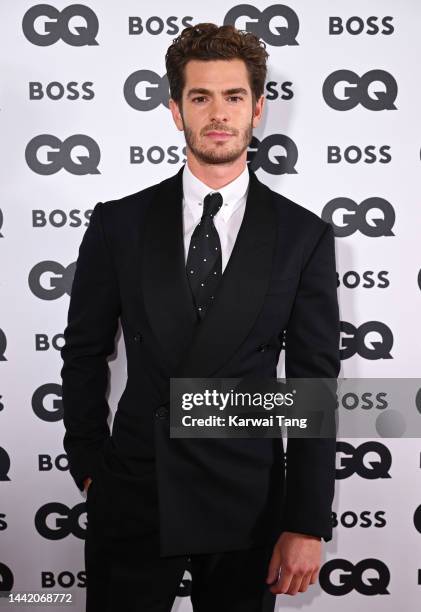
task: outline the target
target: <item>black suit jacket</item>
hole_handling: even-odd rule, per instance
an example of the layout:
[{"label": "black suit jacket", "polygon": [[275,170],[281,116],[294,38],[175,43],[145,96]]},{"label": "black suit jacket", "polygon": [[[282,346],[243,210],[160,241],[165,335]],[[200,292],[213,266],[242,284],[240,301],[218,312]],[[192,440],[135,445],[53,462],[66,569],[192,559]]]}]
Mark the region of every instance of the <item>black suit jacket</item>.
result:
[{"label": "black suit jacket", "polygon": [[[81,490],[86,475],[93,479],[87,495],[110,537],[137,537],[159,530],[161,555],[213,552],[245,548],[261,543],[285,530],[321,536],[327,541],[332,537],[331,509],[335,479],[335,439],[288,439],[286,476],[282,439],[174,439],[169,437],[169,377],[274,377],[286,329],[286,377],[337,378],[340,369],[338,304],[333,228],[315,214],[266,187],[249,168],[250,182],[244,218],[213,303],[202,322],[198,324],[185,270],[182,216],[182,168],[173,176],[121,200],[96,204],[79,249],[64,337],[62,379],[65,434],[64,447],[68,455],[71,474]],[[113,353],[119,318],[123,330],[127,359],[127,382],[116,411],[111,434],[107,422],[109,408],[106,398],[108,375],[107,356]]]}]

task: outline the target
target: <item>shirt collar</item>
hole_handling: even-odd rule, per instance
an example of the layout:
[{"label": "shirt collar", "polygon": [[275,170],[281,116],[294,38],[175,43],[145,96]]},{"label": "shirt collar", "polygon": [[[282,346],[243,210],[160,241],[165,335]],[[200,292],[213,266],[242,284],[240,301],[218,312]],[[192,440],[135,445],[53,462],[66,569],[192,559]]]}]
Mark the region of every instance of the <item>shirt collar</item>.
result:
[{"label": "shirt collar", "polygon": [[221,215],[226,222],[234,212],[243,202],[248,190],[249,182],[249,173],[247,163],[241,174],[232,181],[218,190],[214,190],[204,183],[193,174],[186,161],[182,175],[183,187],[183,194],[184,206],[188,207],[197,222],[201,217],[203,210],[203,200],[207,194],[217,191],[223,196],[223,205],[218,215]]}]

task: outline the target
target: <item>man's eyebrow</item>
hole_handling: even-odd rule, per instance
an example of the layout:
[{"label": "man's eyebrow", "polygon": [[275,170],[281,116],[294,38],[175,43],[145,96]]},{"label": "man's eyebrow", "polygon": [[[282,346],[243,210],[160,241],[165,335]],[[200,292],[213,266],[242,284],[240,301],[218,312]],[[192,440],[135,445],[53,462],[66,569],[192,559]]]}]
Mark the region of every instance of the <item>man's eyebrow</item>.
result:
[{"label": "man's eyebrow", "polygon": [[[222,91],[222,95],[232,95],[237,94],[248,95],[247,89],[240,87],[230,88]],[[187,92],[187,97],[195,94],[199,94],[212,95],[213,92],[205,88],[192,88]]]}]

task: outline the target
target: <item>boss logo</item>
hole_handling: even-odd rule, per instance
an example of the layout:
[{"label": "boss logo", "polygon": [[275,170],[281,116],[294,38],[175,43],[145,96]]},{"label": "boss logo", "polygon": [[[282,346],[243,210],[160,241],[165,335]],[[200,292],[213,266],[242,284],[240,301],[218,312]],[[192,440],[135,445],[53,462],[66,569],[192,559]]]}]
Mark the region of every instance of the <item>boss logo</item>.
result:
[{"label": "boss logo", "polygon": [[28,281],[29,287],[33,294],[37,297],[44,300],[55,300],[60,298],[66,293],[70,296],[76,266],[76,262],[73,262],[66,267],[55,261],[48,260],[46,261],[41,261],[32,268],[29,274]]},{"label": "boss logo", "polygon": [[53,45],[60,39],[66,44],[77,47],[98,45],[96,38],[99,27],[98,19],[94,11],[88,7],[81,4],[69,5],[60,11],[55,7],[48,4],[40,4],[32,7],[25,13],[22,23],[23,32],[28,41],[35,45],[43,47]]},{"label": "boss logo", "polygon": [[180,30],[192,25],[193,16],[185,16],[181,18],[181,26],[176,23],[180,18],[176,16],[170,16],[165,20],[159,16],[151,16],[145,20],[138,16],[129,16],[129,35],[139,35],[145,33],[145,32],[152,35],[158,35],[164,33],[170,35],[178,34]]},{"label": "boss logo", "polygon": [[43,589],[52,589],[58,586],[63,589],[68,589],[72,587],[86,588],[86,571],[82,570],[76,574],[66,571],[56,574],[53,572],[46,572],[48,571],[41,572],[41,585]]},{"label": "boss logo", "polygon": [[65,211],[60,209],[55,209],[47,213],[44,209],[34,209],[32,212],[32,226],[38,228],[49,225],[56,228],[60,228],[65,226],[72,227],[88,226],[90,217],[93,209],[88,209],[82,212],[80,209],[73,209],[69,211]]},{"label": "boss logo", "polygon": [[349,529],[356,527],[368,528],[372,527],[381,528],[387,525],[385,518],[386,512],[384,511],[377,511],[373,514],[370,510],[366,510],[359,513],[352,511],[347,511],[343,512],[339,515],[332,511],[332,526],[335,527],[341,526]]},{"label": "boss logo", "polygon": [[46,351],[53,348],[59,352],[64,345],[64,334],[57,334],[51,337],[51,341],[47,334],[35,334],[35,351]]},{"label": "boss logo", "polygon": [[[377,238],[377,237],[394,236],[392,231],[395,221],[395,212],[393,206],[385,199],[378,197],[371,197],[364,200],[359,204],[347,197],[339,197],[328,202],[323,209],[321,215],[323,220],[327,221],[333,226],[336,237],[347,237],[358,231],[368,237]],[[382,216],[377,216],[379,210]]]},{"label": "boss logo", "polygon": [[[274,81],[268,81],[265,86],[267,92],[266,99],[270,101],[280,98],[281,100],[288,101],[294,97],[294,93],[292,89],[293,83],[290,81],[285,81],[281,83]],[[278,88],[280,91],[279,93]]]},{"label": "boss logo", "polygon": [[377,392],[374,397],[372,392],[364,392],[360,395],[354,392],[348,392],[341,395],[340,402],[341,406],[347,410],[353,410],[357,409],[368,410],[374,409],[379,410],[383,410],[388,407],[389,404],[386,399],[387,397],[387,392]]},{"label": "boss logo", "polygon": [[[357,327],[350,323],[345,321],[341,321],[340,326],[341,333],[340,344],[340,354],[342,360],[348,359],[356,354],[367,360],[390,359],[394,358],[390,352],[393,346],[393,335],[391,329],[385,324],[379,321],[368,321]],[[375,333],[381,340],[375,340],[367,341],[367,335]]]},{"label": "boss logo", "polygon": [[366,20],[358,16],[354,16],[344,19],[339,16],[329,17],[329,35],[339,35],[345,32],[351,35],[358,35],[364,32],[369,35],[375,35],[379,34],[390,35],[394,32],[393,20],[393,16],[386,16],[382,18],[375,16],[369,16]]},{"label": "boss logo", "polygon": [[257,137],[253,136],[248,149],[247,156],[247,160],[250,164],[251,170],[257,171],[260,167],[266,172],[273,175],[292,174],[298,173],[295,168],[298,158],[298,150],[294,141],[286,135],[280,134],[272,134],[260,141]]},{"label": "boss logo", "polygon": [[51,455],[47,454],[38,454],[38,468],[40,472],[51,472],[54,468],[61,472],[68,471],[69,467],[68,458],[65,453],[58,455],[53,459]]},{"label": "boss logo", "polygon": [[166,150],[159,146],[152,146],[146,149],[140,146],[134,146],[130,147],[130,164],[141,164],[148,162],[155,165],[163,163],[172,164],[176,164],[180,162],[184,163],[186,160],[186,146],[182,147],[180,155],[179,152],[180,147],[176,145],[168,146]]},{"label": "boss logo", "polygon": [[[339,456],[339,465],[336,469],[336,479],[340,480],[348,478],[354,474],[364,479],[371,480],[391,478],[389,471],[392,463],[392,457],[388,448],[382,443],[375,441],[368,441],[356,447],[349,443],[344,441],[337,441],[336,446],[337,459]],[[378,460],[366,460],[367,455],[377,455]]]},{"label": "boss logo", "polygon": [[[223,22],[224,25],[232,25],[239,29],[246,30],[255,34],[265,42],[272,46],[290,46],[299,45],[296,39],[299,29],[299,20],[297,15],[290,7],[280,4],[275,4],[268,7],[262,11],[254,6],[247,4],[241,4],[233,7],[227,12]],[[287,21],[287,26],[282,25]]]},{"label": "boss logo", "polygon": [[349,270],[341,275],[337,272],[336,274],[337,282],[337,287],[343,286],[347,289],[355,289],[360,286],[364,289],[371,289],[375,287],[378,289],[386,289],[391,284],[388,278],[389,274],[389,270],[380,270],[377,274],[372,270],[366,270],[361,273],[354,270]]},{"label": "boss logo", "polygon": [[[63,416],[62,395],[62,390],[60,384],[48,383],[37,388],[33,394],[32,399],[32,408],[37,417],[46,422],[56,422],[62,420]],[[53,396],[53,399],[50,403],[50,408],[44,404],[44,400],[49,396]]]},{"label": "boss logo", "polygon": [[[368,110],[374,111],[389,110],[396,110],[395,102],[398,90],[397,84],[393,76],[389,73],[383,70],[378,69],[369,71],[360,77],[352,70],[338,70],[329,75],[324,82],[322,92],[326,104],[335,110],[342,111],[350,110],[354,108],[359,104]],[[380,87],[377,83],[381,83]]]},{"label": "boss logo", "polygon": [[86,571],[80,571],[75,574],[69,571],[63,571],[57,574],[50,571],[43,571],[41,574],[41,584],[42,588],[53,588],[58,586],[64,589],[74,587],[78,587],[82,588],[86,587]]},{"label": "boss logo", "polygon": [[[25,157],[28,167],[35,173],[46,176],[54,174],[63,169],[74,175],[81,176],[91,174],[100,174],[98,167],[101,156],[99,146],[91,137],[81,134],[77,134],[69,137],[62,141],[58,138],[49,134],[42,134],[33,138],[28,144],[25,151]],[[88,154],[80,154],[75,156],[77,161],[73,159],[75,147],[79,147]],[[47,151],[43,161],[38,158],[38,153],[45,147]]]},{"label": "boss logo", "polygon": [[[8,524],[6,518],[6,514],[0,512],[0,532],[4,531],[8,528]],[[1,586],[1,569],[0,570],[0,584]],[[0,591],[0,593],[2,589],[0,585]]]},{"label": "boss logo", "polygon": [[123,91],[126,102],[134,109],[140,111],[150,111],[162,104],[169,109],[169,85],[166,73],[162,78],[154,71],[143,69],[133,72],[126,80]]},{"label": "boss logo", "polygon": [[327,164],[346,162],[350,164],[356,164],[362,161],[363,163],[372,164],[378,162],[384,164],[389,163],[392,158],[390,152],[391,147],[388,145],[383,145],[377,148],[375,145],[368,145],[362,149],[357,146],[351,145],[342,150],[341,146],[331,145],[327,148]]},{"label": "boss logo", "polygon": [[[339,558],[327,561],[321,568],[319,574],[319,582],[323,590],[327,593],[334,596],[341,596],[349,594],[354,590],[362,595],[369,596],[389,594],[388,587],[390,580],[390,573],[388,568],[385,563],[378,559],[374,558],[363,559],[355,564],[346,559]],[[373,571],[377,576],[372,577]],[[365,572],[368,572],[368,576],[365,576]]]},{"label": "boss logo", "polygon": [[45,97],[51,100],[60,100],[64,98],[68,100],[76,100],[80,99],[88,101],[93,99],[95,95],[92,88],[93,82],[87,81],[80,84],[76,81],[72,81],[64,85],[56,80],[45,85],[38,81],[29,82],[29,100],[41,100]]},{"label": "boss logo", "polygon": [[337,272],[337,287],[342,286],[349,289],[353,289],[358,287],[367,288],[381,288],[381,289],[389,287],[390,283],[389,278],[388,280],[389,271],[383,270],[376,273],[370,270],[360,273],[351,269],[340,276]]},{"label": "boss logo", "polygon": [[36,513],[35,518],[35,526],[38,533],[43,537],[50,540],[58,540],[63,539],[71,534],[80,539],[85,539],[86,527],[86,521],[81,525],[80,518],[86,514],[85,502],[80,503],[71,508],[62,503],[56,502],[50,502],[39,508]]}]

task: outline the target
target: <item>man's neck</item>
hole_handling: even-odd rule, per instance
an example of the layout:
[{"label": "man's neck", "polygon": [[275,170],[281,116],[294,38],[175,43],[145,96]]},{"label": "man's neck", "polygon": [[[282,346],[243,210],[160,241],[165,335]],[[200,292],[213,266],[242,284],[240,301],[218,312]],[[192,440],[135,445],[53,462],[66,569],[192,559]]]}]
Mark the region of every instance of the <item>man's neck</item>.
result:
[{"label": "man's neck", "polygon": [[242,173],[246,165],[246,153],[230,164],[205,164],[201,162],[189,152],[187,154],[187,163],[190,170],[197,178],[214,190],[218,190],[234,180]]}]

